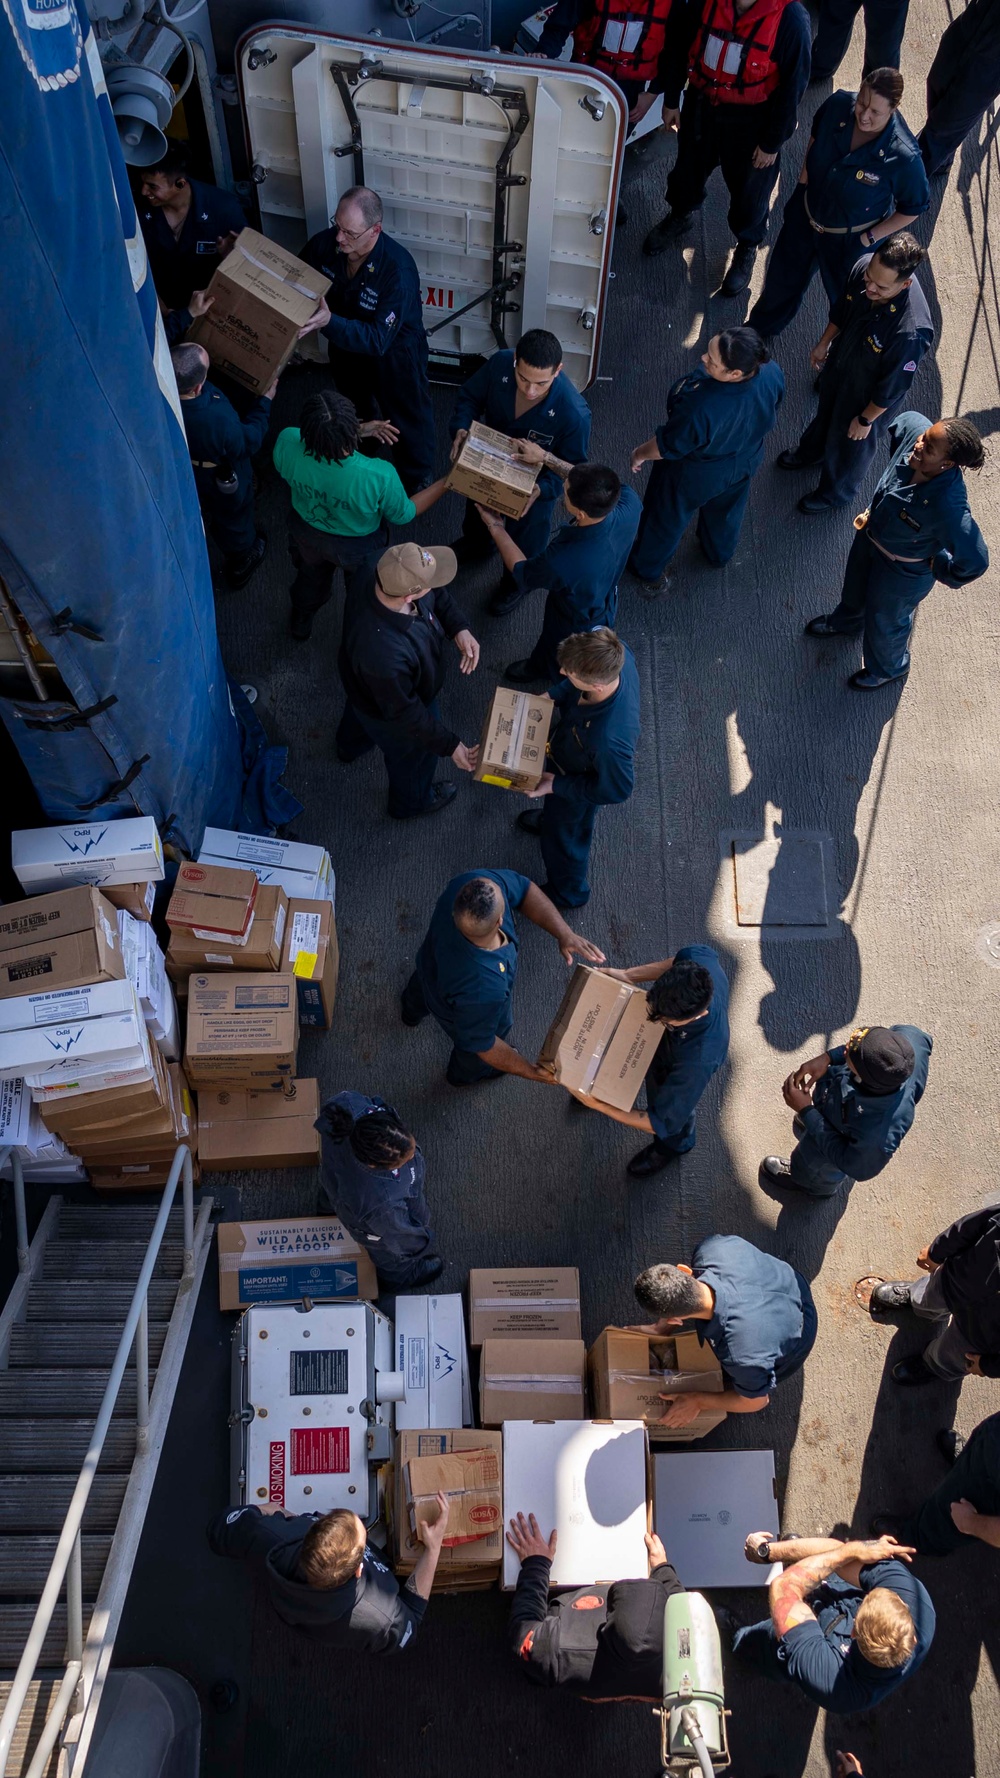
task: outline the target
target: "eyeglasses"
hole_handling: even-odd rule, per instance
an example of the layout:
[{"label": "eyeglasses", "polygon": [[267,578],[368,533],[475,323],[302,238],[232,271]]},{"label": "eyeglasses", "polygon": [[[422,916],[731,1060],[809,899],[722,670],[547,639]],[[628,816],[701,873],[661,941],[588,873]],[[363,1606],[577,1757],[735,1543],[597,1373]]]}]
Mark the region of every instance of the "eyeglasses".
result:
[{"label": "eyeglasses", "polygon": [[355,244],[372,231],[374,224],[359,232],[352,232],[338,226],[335,215],[331,220],[331,225],[336,231],[337,235],[348,243]]}]

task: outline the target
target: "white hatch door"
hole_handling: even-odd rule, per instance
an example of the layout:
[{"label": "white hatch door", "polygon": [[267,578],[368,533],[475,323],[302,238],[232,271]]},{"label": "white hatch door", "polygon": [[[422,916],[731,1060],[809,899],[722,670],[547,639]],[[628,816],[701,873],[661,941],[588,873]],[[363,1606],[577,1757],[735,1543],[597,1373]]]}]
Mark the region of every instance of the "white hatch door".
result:
[{"label": "white hatch door", "polygon": [[236,48],[240,91],[263,231],[294,252],[329,223],[342,193],[353,184],[367,183],[383,197],[386,231],[412,252],[420,273],[432,365],[467,370],[469,357],[488,356],[532,327],[549,328],[563,343],[565,370],[577,388],[585,389],[596,375],[611,252],[614,210],[628,119],[624,100],[615,85],[597,72],[553,62],[399,45],[327,34],[303,25],[258,25]]}]

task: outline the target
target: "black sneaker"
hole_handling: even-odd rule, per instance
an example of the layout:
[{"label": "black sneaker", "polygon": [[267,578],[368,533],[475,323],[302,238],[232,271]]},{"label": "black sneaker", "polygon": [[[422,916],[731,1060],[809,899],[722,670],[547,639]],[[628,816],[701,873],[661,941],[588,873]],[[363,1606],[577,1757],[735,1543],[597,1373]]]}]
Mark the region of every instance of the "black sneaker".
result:
[{"label": "black sneaker", "polygon": [[840,630],[834,626],[827,615],[820,615],[808,622],[804,629],[804,634],[814,637],[823,638],[839,635],[845,636],[851,632]]},{"label": "black sneaker", "polygon": [[896,1312],[910,1308],[911,1304],[910,1299],[911,1283],[903,1281],[889,1281],[878,1284],[872,1291],[869,1304],[870,1313]]},{"label": "black sneaker", "polygon": [[797,448],[790,448],[781,452],[775,460],[776,467],[788,471],[799,471],[818,467],[823,459],[810,459],[801,455]]},{"label": "black sneaker", "polygon": [[630,1177],[643,1178],[652,1176],[668,1167],[680,1158],[676,1152],[663,1153],[655,1144],[649,1144],[627,1163],[626,1172]]},{"label": "black sneaker", "polygon": [[643,242],[642,251],[645,256],[655,256],[666,250],[693,227],[693,213],[677,214],[668,211],[666,216],[648,232]]},{"label": "black sneaker", "polygon": [[445,1261],[439,1256],[428,1256],[415,1267],[406,1284],[402,1286],[385,1283],[379,1278],[380,1288],[388,1293],[397,1290],[408,1290],[419,1289],[434,1282],[443,1273]]},{"label": "black sneaker", "polygon": [[244,557],[227,559],[226,568],[226,581],[232,590],[241,590],[249,581],[266,556],[268,545],[267,537],[262,533],[258,533],[254,544]]},{"label": "black sneaker", "polygon": [[723,298],[734,298],[744,293],[749,286],[758,249],[755,244],[739,243],[736,249],[718,294]]},{"label": "black sneaker", "polygon": [[288,632],[291,637],[300,641],[308,640],[311,636],[313,620],[312,615],[292,611],[292,615],[289,621]]},{"label": "black sneaker", "polygon": [[956,1463],[964,1448],[966,1442],[963,1436],[955,1429],[940,1429],[935,1436],[935,1446],[950,1468]]},{"label": "black sneaker", "polygon": [[439,813],[456,798],[458,786],[453,782],[444,781],[433,785],[431,792],[431,802],[422,808],[401,813],[390,808],[388,812],[391,818],[402,820],[415,819]]},{"label": "black sneaker", "polygon": [[542,810],[532,809],[519,814],[516,819],[516,825],[523,831],[538,837],[541,831],[543,817]]},{"label": "black sneaker", "polygon": [[943,1379],[937,1377],[926,1364],[921,1354],[904,1359],[892,1367],[891,1378],[897,1385],[913,1387],[926,1385]]}]

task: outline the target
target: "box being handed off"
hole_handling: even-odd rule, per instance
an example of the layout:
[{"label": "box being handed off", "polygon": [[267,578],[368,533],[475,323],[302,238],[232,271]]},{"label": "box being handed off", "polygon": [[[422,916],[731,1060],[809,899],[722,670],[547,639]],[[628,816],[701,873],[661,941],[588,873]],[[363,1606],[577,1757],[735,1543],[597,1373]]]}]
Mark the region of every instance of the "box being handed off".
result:
[{"label": "box being handed off", "polygon": [[663,1394],[691,1392],[720,1394],[724,1386],[720,1364],[710,1346],[701,1344],[693,1331],[662,1337],[649,1335],[637,1330],[605,1327],[587,1356],[594,1412],[599,1418],[643,1418],[651,1441],[659,1443],[688,1443],[704,1437],[727,1417],[722,1408],[704,1408],[696,1419],[681,1427],[668,1427],[663,1422],[670,1405],[661,1399]]},{"label": "box being handed off", "polygon": [[206,349],[213,365],[259,396],[286,365],[297,342],[299,329],[311,318],[331,281],[267,237],[246,227],[211,279],[207,293],[213,300],[212,309],[196,320],[186,336]]},{"label": "box being handed off", "polygon": [[479,760],[474,776],[477,781],[503,788],[530,791],[537,786],[544,772],[546,752],[554,705],[549,696],[498,687],[494,693],[482,729]]},{"label": "box being handed off", "polygon": [[537,481],[538,468],[521,463],[513,454],[513,442],[509,437],[473,421],[448,477],[448,487],[499,514],[517,519],[526,511]]},{"label": "box being handed off", "polygon": [[658,1022],[649,1019],[645,989],[616,980],[605,972],[578,964],[573,973],[558,1012],[545,1039],[538,1060],[541,1065],[554,1064],[559,1083],[622,1110],[631,1110],[664,1031]]}]

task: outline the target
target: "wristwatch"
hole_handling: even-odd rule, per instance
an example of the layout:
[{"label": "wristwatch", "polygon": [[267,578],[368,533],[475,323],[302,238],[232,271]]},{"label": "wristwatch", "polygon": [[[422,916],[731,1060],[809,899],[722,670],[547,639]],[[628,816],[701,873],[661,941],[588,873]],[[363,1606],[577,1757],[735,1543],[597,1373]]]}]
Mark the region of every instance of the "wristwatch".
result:
[{"label": "wristwatch", "polygon": [[874,423],[873,421],[868,419],[863,413],[856,414],[856,423],[869,429]]}]

